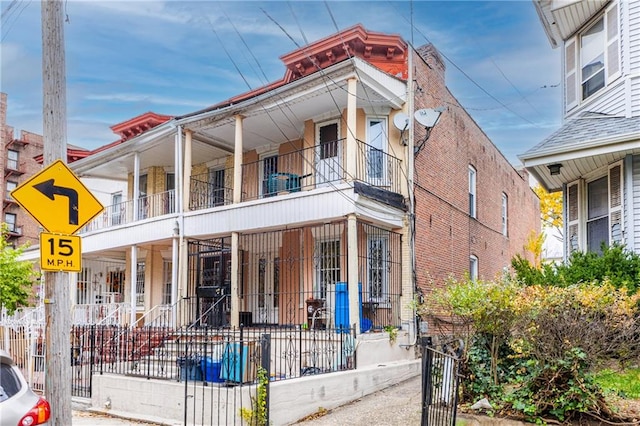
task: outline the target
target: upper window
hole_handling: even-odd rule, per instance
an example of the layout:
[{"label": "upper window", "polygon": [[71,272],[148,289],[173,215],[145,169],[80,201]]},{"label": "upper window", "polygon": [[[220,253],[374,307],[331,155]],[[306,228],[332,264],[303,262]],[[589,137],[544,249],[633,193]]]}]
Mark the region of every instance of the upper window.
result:
[{"label": "upper window", "polygon": [[13,213],[5,213],[5,222],[7,225],[10,232],[16,232],[17,228],[16,224],[17,220],[17,215]]},{"label": "upper window", "polygon": [[5,199],[10,200],[12,200],[12,197],[10,193],[17,187],[17,183],[12,181],[7,181],[6,184],[6,190]]},{"label": "upper window", "polygon": [[18,151],[12,150],[8,150],[7,153],[7,168],[13,170],[18,170],[18,160],[19,156]]},{"label": "upper window", "polygon": [[502,223],[502,233],[504,236],[508,236],[508,198],[506,194],[502,192],[502,207],[501,211]]},{"label": "upper window", "polygon": [[468,176],[469,190],[469,215],[474,218],[478,217],[477,216],[477,210],[476,205],[477,207],[476,194],[476,171],[473,166],[469,166]]},{"label": "upper window", "polygon": [[604,63],[605,49],[604,18],[600,18],[593,26],[583,33],[580,39],[581,71],[582,99],[586,99],[605,85],[605,67]]},{"label": "upper window", "polygon": [[619,11],[618,4],[614,2],[605,12],[600,15],[579,33],[565,42],[564,58],[565,86],[565,99],[567,111],[595,94],[620,75]]}]

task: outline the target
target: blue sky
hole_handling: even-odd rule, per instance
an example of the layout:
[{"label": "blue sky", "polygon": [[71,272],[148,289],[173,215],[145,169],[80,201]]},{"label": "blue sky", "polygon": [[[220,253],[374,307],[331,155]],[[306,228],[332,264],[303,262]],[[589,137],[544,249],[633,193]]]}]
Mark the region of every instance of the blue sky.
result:
[{"label": "blue sky", "polygon": [[[398,34],[416,46],[432,42],[447,60],[447,86],[510,162],[519,166],[517,156],[542,140],[561,125],[560,52],[551,48],[531,1],[328,1],[255,2],[241,1],[84,1],[68,0],[64,2],[68,21],[64,26],[66,50],[68,143],[90,149],[112,142],[117,139],[109,127],[148,111],[171,115],[178,115],[194,111],[281,78],[286,70],[279,57],[305,44],[359,23],[370,30]],[[18,129],[42,133],[41,18],[39,1],[2,1],[0,90],[8,94],[8,123]]]}]

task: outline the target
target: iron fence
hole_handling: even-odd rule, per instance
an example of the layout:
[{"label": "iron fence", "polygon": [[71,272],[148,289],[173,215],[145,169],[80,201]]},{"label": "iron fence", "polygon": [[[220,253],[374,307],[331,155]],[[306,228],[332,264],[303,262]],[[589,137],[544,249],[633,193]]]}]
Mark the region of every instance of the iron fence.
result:
[{"label": "iron fence", "polygon": [[440,349],[433,347],[430,338],[423,338],[422,345],[423,352],[422,365],[422,409],[421,426],[454,426],[456,422],[459,382],[459,369],[460,359],[464,346],[463,340],[455,340],[442,345]]}]

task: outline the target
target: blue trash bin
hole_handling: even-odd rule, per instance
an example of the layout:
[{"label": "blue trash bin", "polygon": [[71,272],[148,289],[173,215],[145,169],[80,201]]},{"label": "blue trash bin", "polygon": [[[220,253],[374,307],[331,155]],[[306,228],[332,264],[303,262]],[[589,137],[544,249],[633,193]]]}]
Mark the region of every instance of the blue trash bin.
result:
[{"label": "blue trash bin", "polygon": [[215,360],[210,357],[206,357],[201,360],[201,366],[204,376],[204,381],[211,382],[220,383],[225,381],[220,378],[221,366],[221,360]]},{"label": "blue trash bin", "polygon": [[193,356],[189,356],[185,357],[178,357],[176,362],[180,370],[180,380],[183,381],[191,380],[192,381],[198,381],[202,380],[202,372],[201,363],[199,357]]}]

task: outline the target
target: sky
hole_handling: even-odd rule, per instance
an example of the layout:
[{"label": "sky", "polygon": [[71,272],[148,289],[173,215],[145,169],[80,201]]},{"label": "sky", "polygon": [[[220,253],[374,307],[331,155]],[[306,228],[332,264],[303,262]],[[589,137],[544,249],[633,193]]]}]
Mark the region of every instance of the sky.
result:
[{"label": "sky", "polygon": [[[282,78],[286,69],[279,57],[307,44],[359,23],[371,31],[398,34],[416,47],[432,42],[445,59],[447,87],[509,161],[516,167],[521,165],[517,157],[561,127],[560,51],[551,47],[531,1],[288,1],[134,1],[64,0],[64,23],[67,99],[67,143],[92,150],[119,139],[109,127],[149,111],[161,114],[180,115],[198,110]],[[42,46],[40,1],[18,0],[1,0],[0,90],[8,95],[7,123],[17,129],[42,134]]]}]

